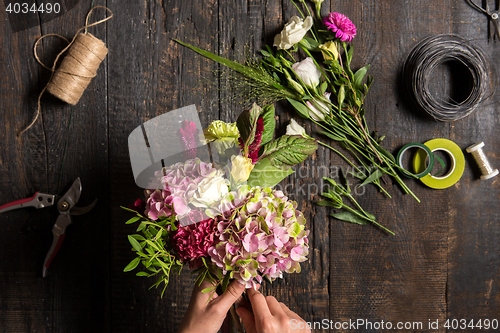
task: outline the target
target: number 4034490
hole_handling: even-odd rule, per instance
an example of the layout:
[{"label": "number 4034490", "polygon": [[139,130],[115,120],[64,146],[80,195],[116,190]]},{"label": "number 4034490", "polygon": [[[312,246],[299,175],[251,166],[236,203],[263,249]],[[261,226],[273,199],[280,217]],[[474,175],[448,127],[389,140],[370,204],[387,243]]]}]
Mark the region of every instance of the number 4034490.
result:
[{"label": "number 4034490", "polygon": [[6,12],[11,13],[17,14],[22,13],[22,14],[33,13],[59,13],[61,9],[60,3],[42,3],[37,6],[35,2],[31,6],[27,3],[9,3],[6,8]]}]

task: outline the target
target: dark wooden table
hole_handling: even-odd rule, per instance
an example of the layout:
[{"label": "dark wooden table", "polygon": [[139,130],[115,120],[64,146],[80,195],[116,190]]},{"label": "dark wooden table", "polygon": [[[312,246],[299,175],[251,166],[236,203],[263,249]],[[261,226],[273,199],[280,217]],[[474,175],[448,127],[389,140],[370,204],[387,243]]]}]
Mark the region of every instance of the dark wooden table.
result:
[{"label": "dark wooden table", "polygon": [[[113,11],[115,18],[89,31],[106,42],[110,52],[78,104],[72,107],[47,94],[42,99],[42,116],[21,139],[15,133],[30,122],[35,112],[38,95],[51,74],[36,63],[32,50],[37,37],[52,32],[71,38],[83,24],[92,1],[80,1],[62,17],[13,33],[4,6],[0,12],[0,143],[0,204],[33,195],[37,191],[62,194],[77,176],[84,183],[81,204],[87,204],[97,197],[100,202],[90,213],[74,218],[64,244],[44,279],[41,266],[52,239],[51,231],[56,208],[42,210],[26,209],[0,214],[0,332],[175,332],[188,305],[193,279],[187,270],[173,278],[164,298],[160,298],[160,290],[147,290],[153,281],[121,271],[133,257],[126,235],[133,231],[124,223],[130,215],[120,209],[142,195],[142,190],[135,185],[128,156],[127,137],[134,128],[161,113],[195,103],[203,126],[216,119],[234,122],[242,107],[230,98],[226,72],[219,76],[217,65],[172,42],[175,37],[241,62],[271,40],[296,11],[288,0],[241,0],[95,1],[94,5],[105,5]],[[304,212],[311,230],[311,252],[301,274],[286,275],[284,279],[264,288],[308,321],[332,320],[336,322],[364,319],[374,322],[423,322],[423,328],[404,331],[429,331],[428,322],[439,320],[441,333],[446,319],[500,320],[500,178],[479,181],[479,170],[467,153],[465,172],[459,183],[446,190],[432,190],[413,180],[406,182],[422,201],[420,205],[391,182],[387,186],[394,199],[387,199],[370,186],[357,200],[397,235],[389,236],[372,227],[362,227],[329,219],[330,210],[313,204],[320,197],[296,191],[289,194]],[[355,68],[370,62],[375,81],[367,99],[367,118],[370,128],[387,135],[384,146],[394,153],[407,142],[421,142],[440,137],[454,140],[462,149],[480,140],[486,143],[485,150],[492,164],[500,168],[498,92],[482,112],[455,123],[439,123],[423,119],[404,99],[398,76],[408,53],[415,44],[430,34],[455,32],[476,42],[494,59],[498,59],[500,43],[487,43],[488,28],[487,17],[475,11],[462,0],[391,0],[326,0],[323,9],[345,13],[357,25],[358,35],[355,39]],[[312,168],[345,166],[339,157],[322,148],[305,163]],[[43,61],[50,64],[63,45],[47,38],[40,50]],[[277,117],[281,134],[293,112],[287,104],[277,103]],[[294,174],[287,181],[296,187],[320,181],[316,177]],[[372,328],[357,331],[380,332],[385,330]],[[450,85],[443,79],[438,85]],[[306,123],[309,133],[315,129]]]}]

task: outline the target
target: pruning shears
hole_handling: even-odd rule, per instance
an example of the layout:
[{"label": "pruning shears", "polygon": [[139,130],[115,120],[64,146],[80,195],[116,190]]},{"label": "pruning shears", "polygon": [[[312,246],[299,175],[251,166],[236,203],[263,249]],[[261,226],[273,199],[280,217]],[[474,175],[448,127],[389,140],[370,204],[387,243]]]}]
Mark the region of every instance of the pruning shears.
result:
[{"label": "pruning shears", "polygon": [[30,207],[34,207],[38,209],[53,206],[57,202],[57,208],[60,214],[57,219],[52,229],[53,237],[53,241],[44,261],[42,276],[45,277],[48,268],[59,250],[66,235],[66,227],[72,223],[71,215],[81,215],[86,213],[93,209],[97,202],[97,198],[89,205],[85,207],[77,207],[75,206],[79,199],[82,191],[82,185],[79,177],[73,183],[69,190],[65,194],[60,197],[56,195],[48,194],[37,192],[31,197],[14,201],[0,206],[0,213],[22,208]]},{"label": "pruning shears", "polygon": [[[493,24],[498,40],[500,40],[500,12],[498,9],[498,5],[495,11],[490,11],[489,5],[486,2],[486,8],[483,8],[476,4],[474,1],[470,0],[466,0],[467,3],[475,9],[480,12],[488,16]],[[498,4],[497,0],[495,2]]]}]

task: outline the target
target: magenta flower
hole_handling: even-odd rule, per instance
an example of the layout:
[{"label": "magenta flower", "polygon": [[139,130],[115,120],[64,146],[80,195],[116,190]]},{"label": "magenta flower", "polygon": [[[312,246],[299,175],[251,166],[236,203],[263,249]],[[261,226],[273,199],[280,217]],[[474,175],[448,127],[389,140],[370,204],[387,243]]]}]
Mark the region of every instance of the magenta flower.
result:
[{"label": "magenta flower", "polygon": [[172,245],[176,252],[184,263],[188,263],[191,269],[196,269],[202,266],[202,262],[201,257],[208,257],[208,249],[213,245],[214,239],[214,229],[215,223],[214,219],[207,219],[203,221],[183,227],[179,227],[173,234],[172,241]]},{"label": "magenta flower", "polygon": [[348,17],[340,13],[332,12],[328,16],[324,17],[323,22],[327,28],[329,30],[335,33],[335,37],[340,39],[342,41],[351,41],[356,35],[356,27]]},{"label": "magenta flower", "polygon": [[[254,140],[250,145],[248,148],[248,158],[252,159],[252,164],[256,164],[258,161],[258,154],[261,147],[262,137],[264,128],[263,121],[263,117],[259,117],[257,123],[256,130]],[[241,137],[238,140],[239,145],[242,150],[243,148],[243,141]]]},{"label": "magenta flower", "polygon": [[177,134],[182,145],[183,144],[185,149],[184,154],[185,159],[192,159],[196,157],[197,153],[197,145],[198,131],[194,122],[185,120],[182,123],[182,127],[178,130]]},{"label": "magenta flower", "polygon": [[142,215],[146,214],[145,213],[146,206],[146,202],[141,199],[137,199],[134,203],[133,205],[129,205],[128,208],[137,212]]}]

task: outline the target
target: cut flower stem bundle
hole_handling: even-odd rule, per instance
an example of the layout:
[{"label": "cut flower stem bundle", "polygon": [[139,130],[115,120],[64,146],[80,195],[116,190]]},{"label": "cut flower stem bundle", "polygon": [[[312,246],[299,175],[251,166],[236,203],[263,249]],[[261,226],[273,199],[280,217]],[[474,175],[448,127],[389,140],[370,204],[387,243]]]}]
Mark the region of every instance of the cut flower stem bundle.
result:
[{"label": "cut flower stem bundle", "polygon": [[[241,92],[245,103],[253,100],[271,102],[286,99],[301,117],[311,120],[321,129],[318,133],[337,142],[352,154],[354,162],[326,143],[318,142],[339,155],[354,169],[351,174],[360,179],[362,187],[372,182],[386,196],[391,197],[381,184],[382,176],[388,175],[400,186],[404,193],[409,194],[421,202],[402,180],[397,171],[408,173],[398,166],[393,155],[380,145],[382,139],[370,134],[365,117],[364,100],[373,80],[367,73],[369,65],[363,67],[354,72],[351,67],[354,51],[352,45],[348,44],[356,34],[356,27],[347,17],[339,13],[331,13],[323,18],[319,17],[321,2],[314,1],[316,8],[316,15],[314,19],[305,1],[300,1],[302,8],[292,0],[303,19],[294,16],[285,26],[282,32],[275,37],[274,44],[275,48],[268,46],[261,52],[263,59],[253,60],[245,64],[235,62],[183,42],[175,40],[180,44],[239,73],[240,82],[235,85],[244,89],[246,84],[248,89]],[[387,232],[388,230],[376,222],[373,215],[366,213],[362,210],[354,211],[346,205],[340,205],[346,210],[343,215],[334,214],[334,218],[356,223],[369,221]],[[361,208],[350,194],[346,192],[356,207]],[[339,184],[331,185],[339,192]],[[302,13],[309,13],[307,17]]]}]

